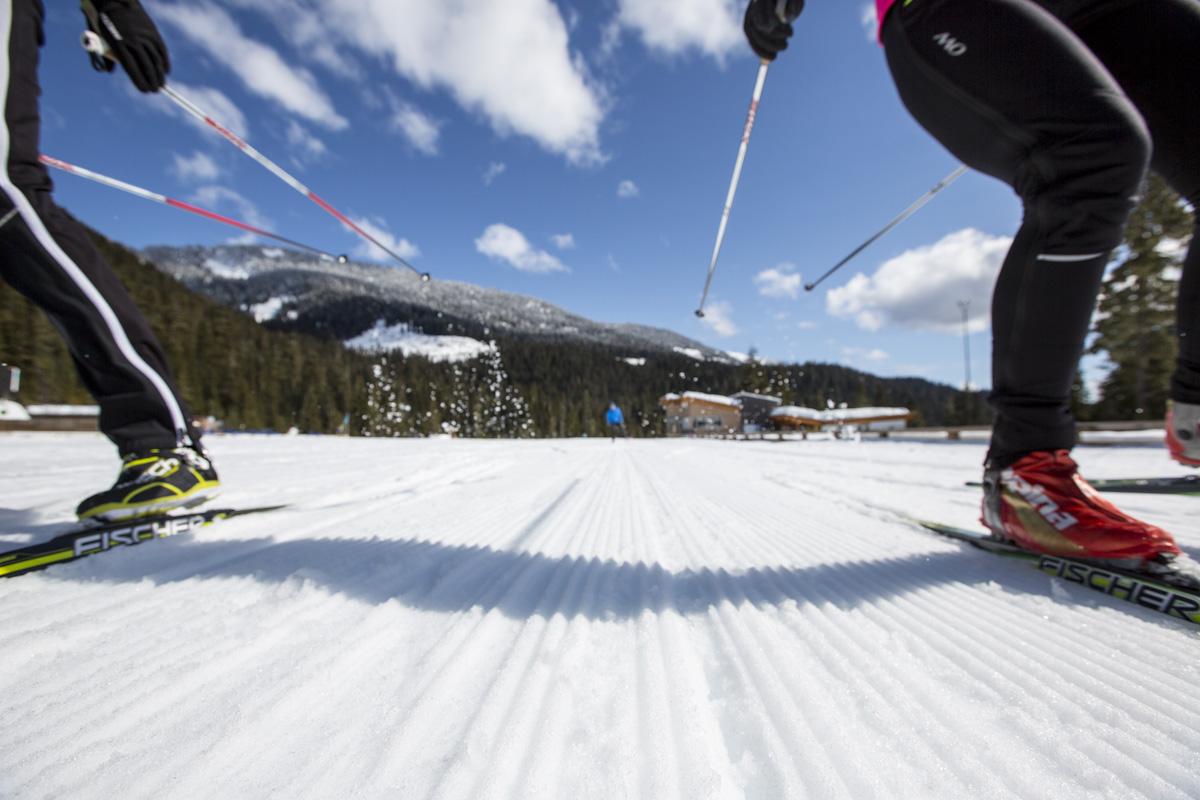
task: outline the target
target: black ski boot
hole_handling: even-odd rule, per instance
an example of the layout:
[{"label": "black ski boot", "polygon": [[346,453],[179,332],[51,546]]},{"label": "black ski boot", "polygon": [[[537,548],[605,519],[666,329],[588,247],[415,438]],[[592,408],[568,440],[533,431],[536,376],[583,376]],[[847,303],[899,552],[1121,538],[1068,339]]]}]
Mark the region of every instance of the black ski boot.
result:
[{"label": "black ski boot", "polygon": [[76,512],[79,519],[106,522],[163,513],[173,509],[197,505],[214,497],[219,490],[220,482],[211,460],[201,451],[191,447],[181,447],[173,449],[157,449],[123,456],[121,472],[112,488],[89,497],[79,504]]}]

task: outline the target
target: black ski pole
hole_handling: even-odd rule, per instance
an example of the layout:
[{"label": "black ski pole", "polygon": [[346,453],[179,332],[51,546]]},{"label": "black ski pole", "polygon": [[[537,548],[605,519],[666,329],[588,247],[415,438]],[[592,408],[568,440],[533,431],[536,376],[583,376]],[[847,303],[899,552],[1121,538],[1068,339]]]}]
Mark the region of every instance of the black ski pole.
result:
[{"label": "black ski pole", "polygon": [[865,241],[815,281],[805,284],[805,289],[808,293],[852,260],[859,254],[925,205],[938,193],[956,180],[967,171],[967,166],[960,165],[925,194],[919,198],[883,228]]}]

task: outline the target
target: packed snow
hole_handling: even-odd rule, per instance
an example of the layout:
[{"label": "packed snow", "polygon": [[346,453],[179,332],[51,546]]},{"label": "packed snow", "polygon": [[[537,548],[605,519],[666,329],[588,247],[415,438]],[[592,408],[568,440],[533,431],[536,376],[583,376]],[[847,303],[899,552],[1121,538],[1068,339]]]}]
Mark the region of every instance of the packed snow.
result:
[{"label": "packed snow", "polygon": [[444,335],[430,335],[412,331],[407,324],[387,325],[382,321],[378,321],[374,327],[345,342],[347,347],[365,352],[380,353],[399,351],[406,356],[420,356],[436,362],[452,362],[465,361],[491,352],[495,349],[493,344],[462,336]]},{"label": "packed snow", "polygon": [[[532,440],[508,441],[215,436],[209,441],[227,487],[220,506],[288,503],[287,508],[0,582],[0,797],[574,798],[1192,798],[1200,796],[1200,639],[1193,627],[923,532],[900,518],[908,514],[973,526],[982,444],[873,441]],[[80,496],[108,484],[117,472],[114,452],[98,434],[0,434],[0,540],[6,548],[62,532]],[[1080,447],[1085,473],[1098,477],[1184,474],[1158,446]],[[1114,495],[1127,510],[1172,530],[1189,553],[1200,556],[1197,497]]]}]

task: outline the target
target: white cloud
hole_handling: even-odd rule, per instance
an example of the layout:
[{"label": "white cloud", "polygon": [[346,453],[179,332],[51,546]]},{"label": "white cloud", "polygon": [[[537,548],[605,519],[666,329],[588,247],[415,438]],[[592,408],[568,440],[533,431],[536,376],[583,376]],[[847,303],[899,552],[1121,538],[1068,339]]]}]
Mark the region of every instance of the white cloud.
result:
[{"label": "white cloud", "polygon": [[969,327],[973,332],[987,329],[990,298],[996,276],[1012,241],[1009,237],[992,236],[973,229],[965,229],[949,235],[935,244],[908,251],[886,262],[870,278],[860,272],[844,286],[831,290],[826,297],[827,312],[835,316],[853,319],[863,329],[875,331],[889,324],[914,329],[951,333],[961,333],[961,312],[958,301],[969,301]]},{"label": "white cloud", "polygon": [[293,47],[303,55],[304,60],[318,64],[337,76],[351,80],[359,80],[363,74],[362,68],[336,43],[330,40],[327,34],[327,24],[318,15],[306,13],[288,13],[296,11],[293,0],[223,0],[228,5],[268,14]]},{"label": "white cloud", "polygon": [[401,101],[395,101],[391,121],[392,129],[402,134],[407,141],[417,150],[426,155],[436,155],[438,151],[439,123],[411,104]]},{"label": "white cloud", "polygon": [[704,315],[700,320],[719,336],[727,338],[738,334],[739,330],[732,318],[732,305],[726,301],[715,301],[707,305],[704,309]]},{"label": "white cloud", "polygon": [[500,223],[488,226],[480,237],[474,241],[477,251],[493,259],[506,262],[520,271],[540,274],[569,271],[555,256],[544,251],[535,249],[521,232],[509,226]]},{"label": "white cloud", "polygon": [[287,61],[273,48],[246,36],[228,13],[217,6],[204,2],[185,5],[154,2],[152,8],[155,19],[168,25],[206,51],[218,62],[232,70],[248,89],[317,125],[332,130],[343,130],[350,124],[338,113],[329,97],[322,91],[315,78],[308,70]]},{"label": "white cloud", "polygon": [[804,320],[797,322],[796,327],[802,330],[815,330],[819,328],[820,324],[814,321],[808,320]]},{"label": "white cloud", "polygon": [[640,194],[640,190],[632,180],[627,179],[620,182],[617,188],[617,196],[621,198],[631,198],[636,197]]},{"label": "white cloud", "polygon": [[[173,89],[202,109],[213,119],[241,138],[249,140],[247,118],[237,105],[223,93],[211,87],[195,86],[172,81],[171,85]],[[154,107],[163,112],[187,121],[212,136],[221,136],[216,131],[181,108],[164,95],[156,94],[149,97]]]},{"label": "white cloud", "polygon": [[860,21],[867,36],[871,42],[876,42],[878,37],[878,23],[876,7],[874,1],[865,3],[860,6]]},{"label": "white cloud", "polygon": [[[191,200],[199,206],[212,210],[233,207],[233,212],[241,222],[269,231],[271,225],[270,220],[260,213],[255,204],[236,191],[220,186],[208,185],[198,188],[192,195]],[[257,240],[253,234],[247,233],[229,241],[236,243],[250,243]]]},{"label": "white cloud", "polygon": [[499,162],[491,162],[488,166],[483,175],[483,182],[486,186],[490,186],[499,176],[505,172],[507,168],[505,163]]},{"label": "white cloud", "polygon": [[793,265],[784,263],[777,267],[764,270],[758,273],[753,280],[758,289],[759,294],[766,297],[787,298],[797,299],[803,285],[802,278]]},{"label": "white cloud", "polygon": [[742,13],[745,4],[736,0],[675,0],[665,6],[661,0],[619,0],[617,20],[620,25],[635,32],[648,49],[673,57],[691,50],[721,60],[739,49],[749,51],[742,32]]},{"label": "white cloud", "polygon": [[290,120],[286,134],[287,140],[292,149],[295,161],[302,164],[306,164],[318,160],[327,154],[327,148],[323,141],[312,134],[302,125],[294,120]]},{"label": "white cloud", "polygon": [[564,234],[557,234],[550,237],[555,246],[561,250],[575,249],[576,243],[572,233],[566,233]]},{"label": "white cloud", "polygon": [[200,151],[196,151],[190,156],[173,155],[172,173],[182,181],[190,181],[203,182],[216,180],[221,174],[220,168],[210,156]]},{"label": "white cloud", "polygon": [[[397,238],[386,228],[386,221],[379,218],[352,218],[353,222],[385,246],[407,261],[411,261],[420,256],[420,250],[415,244],[404,238]],[[353,255],[373,261],[395,264],[394,259],[387,253],[375,245],[360,238],[361,243],[353,250]]]},{"label": "white cloud", "polygon": [[[297,25],[296,17],[306,17],[330,46],[389,64],[399,76],[425,90],[446,90],[462,107],[483,117],[498,135],[526,135],[547,150],[578,164],[600,163],[604,158],[600,146],[599,128],[607,110],[604,90],[592,81],[583,60],[570,50],[568,27],[554,0],[509,0],[487,3],[453,0],[431,3],[426,0],[255,0],[253,5],[285,30]],[[235,0],[248,8],[251,0]]]}]

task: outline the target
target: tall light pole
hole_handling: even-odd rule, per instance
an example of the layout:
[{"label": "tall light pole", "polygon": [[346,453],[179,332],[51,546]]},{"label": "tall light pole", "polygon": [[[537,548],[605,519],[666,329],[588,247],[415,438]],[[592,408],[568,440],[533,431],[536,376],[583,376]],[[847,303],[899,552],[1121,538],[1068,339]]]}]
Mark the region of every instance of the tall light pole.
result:
[{"label": "tall light pole", "polygon": [[964,392],[969,393],[971,384],[970,353],[968,324],[970,300],[959,300],[958,305],[962,313],[962,320],[964,351],[965,375]]}]

